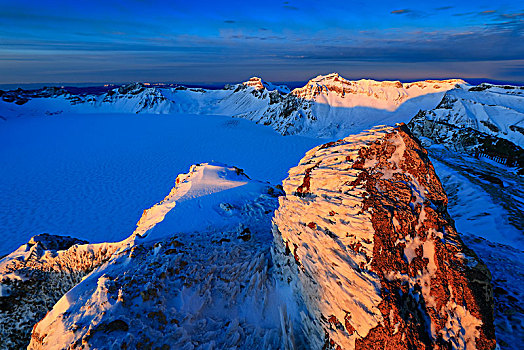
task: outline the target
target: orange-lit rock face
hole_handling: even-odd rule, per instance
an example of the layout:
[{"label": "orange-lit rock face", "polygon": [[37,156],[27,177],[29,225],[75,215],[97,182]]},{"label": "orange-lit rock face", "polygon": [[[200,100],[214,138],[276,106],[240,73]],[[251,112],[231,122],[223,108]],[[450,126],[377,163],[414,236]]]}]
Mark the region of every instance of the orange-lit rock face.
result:
[{"label": "orange-lit rock face", "polygon": [[261,78],[256,77],[252,77],[247,81],[243,83],[243,85],[253,87],[258,90],[261,90],[265,88]]},{"label": "orange-lit rock face", "polygon": [[310,314],[305,323],[312,331],[312,343],[326,348],[361,349],[462,349],[466,348],[493,349],[495,345],[491,275],[485,266],[471,250],[464,246],[446,210],[447,198],[425,151],[411,135],[405,126],[394,128],[383,127],[318,147],[310,151],[284,182],[286,197],[282,198],[275,219],[275,238],[294,250],[282,258],[286,251],[277,248],[277,259],[285,277],[292,281],[303,298]]},{"label": "orange-lit rock face", "polygon": [[440,81],[431,80],[408,83],[402,83],[399,81],[377,81],[364,79],[356,81],[347,80],[336,73],[323,76],[318,76],[307,83],[304,87],[295,89],[291,92],[296,96],[308,100],[312,100],[322,94],[327,95],[331,93],[342,97],[353,98],[350,96],[366,96],[374,99],[394,101],[399,104],[412,97],[429,93],[441,91],[446,91],[454,88],[456,84],[464,84],[465,82],[459,79],[439,80]]}]

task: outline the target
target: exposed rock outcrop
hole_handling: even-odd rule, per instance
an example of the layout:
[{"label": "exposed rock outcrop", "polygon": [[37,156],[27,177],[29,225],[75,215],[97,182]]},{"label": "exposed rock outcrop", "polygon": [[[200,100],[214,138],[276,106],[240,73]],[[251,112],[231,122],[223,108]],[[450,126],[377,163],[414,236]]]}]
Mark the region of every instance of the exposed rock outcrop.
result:
[{"label": "exposed rock outcrop", "polygon": [[446,210],[447,198],[426,152],[413,137],[404,124],[396,128],[383,127],[320,146],[308,152],[297,167],[293,168],[284,183],[285,197],[280,198],[280,205],[274,219],[275,261],[282,271],[282,279],[290,283],[307,307],[308,313],[303,315],[303,325],[310,337],[313,348],[338,349],[467,349],[494,349],[496,345],[493,321],[493,296],[490,272],[475,254],[464,245]]}]

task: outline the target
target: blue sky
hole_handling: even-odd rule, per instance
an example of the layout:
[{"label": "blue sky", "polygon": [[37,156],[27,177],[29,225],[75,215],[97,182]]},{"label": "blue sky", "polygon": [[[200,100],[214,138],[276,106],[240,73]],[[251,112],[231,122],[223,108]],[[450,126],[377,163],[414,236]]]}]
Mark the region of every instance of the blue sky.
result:
[{"label": "blue sky", "polygon": [[271,81],[304,81],[315,75],[336,71],[349,78],[399,79],[404,80],[450,77],[480,78],[524,82],[524,4],[517,1],[462,1],[459,5],[449,1],[308,1],[153,1],[139,0],[117,1],[52,1],[0,0],[0,84],[39,83],[127,82],[132,81],[203,83],[242,81],[255,74]]}]

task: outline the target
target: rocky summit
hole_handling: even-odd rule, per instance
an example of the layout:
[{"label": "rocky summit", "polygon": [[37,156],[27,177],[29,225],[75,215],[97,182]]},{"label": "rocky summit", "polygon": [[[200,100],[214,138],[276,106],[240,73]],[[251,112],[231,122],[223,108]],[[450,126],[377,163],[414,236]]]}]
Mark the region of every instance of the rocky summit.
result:
[{"label": "rocky summit", "polygon": [[308,152],[284,182],[285,197],[281,197],[275,220],[276,262],[282,269],[281,278],[291,284],[297,298],[302,300],[307,310],[302,319],[313,349],[494,349],[496,345],[493,321],[493,295],[490,272],[481,260],[463,242],[446,210],[448,200],[426,152],[405,126],[394,127],[382,127],[322,145]]}]

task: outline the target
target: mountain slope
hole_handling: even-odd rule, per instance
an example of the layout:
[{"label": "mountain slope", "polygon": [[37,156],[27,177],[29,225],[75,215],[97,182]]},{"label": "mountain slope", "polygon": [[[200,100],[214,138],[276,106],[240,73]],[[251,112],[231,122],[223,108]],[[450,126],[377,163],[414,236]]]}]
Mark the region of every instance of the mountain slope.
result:
[{"label": "mountain slope", "polygon": [[279,295],[272,280],[269,250],[271,242],[270,217],[277,204],[279,190],[267,184],[249,179],[239,168],[214,163],[194,165],[188,174],[178,175],[175,186],[162,202],[145,211],[134,233],[126,240],[120,243],[121,248],[105,263],[64,296],[34,329],[29,349],[49,349],[80,346],[95,348],[118,346],[133,348],[155,347],[168,348],[250,347],[260,344],[265,348],[292,347],[293,338],[284,332],[293,332],[288,322],[283,299]]},{"label": "mountain slope", "polygon": [[518,87],[510,86],[496,86],[488,84],[483,84],[467,89],[454,89],[447,92],[437,107],[426,110],[421,110],[408,124],[417,137],[425,138],[429,144],[433,143],[443,145],[450,149],[462,152],[485,155],[500,162],[513,166],[518,165],[522,170],[524,163],[524,90]]}]

